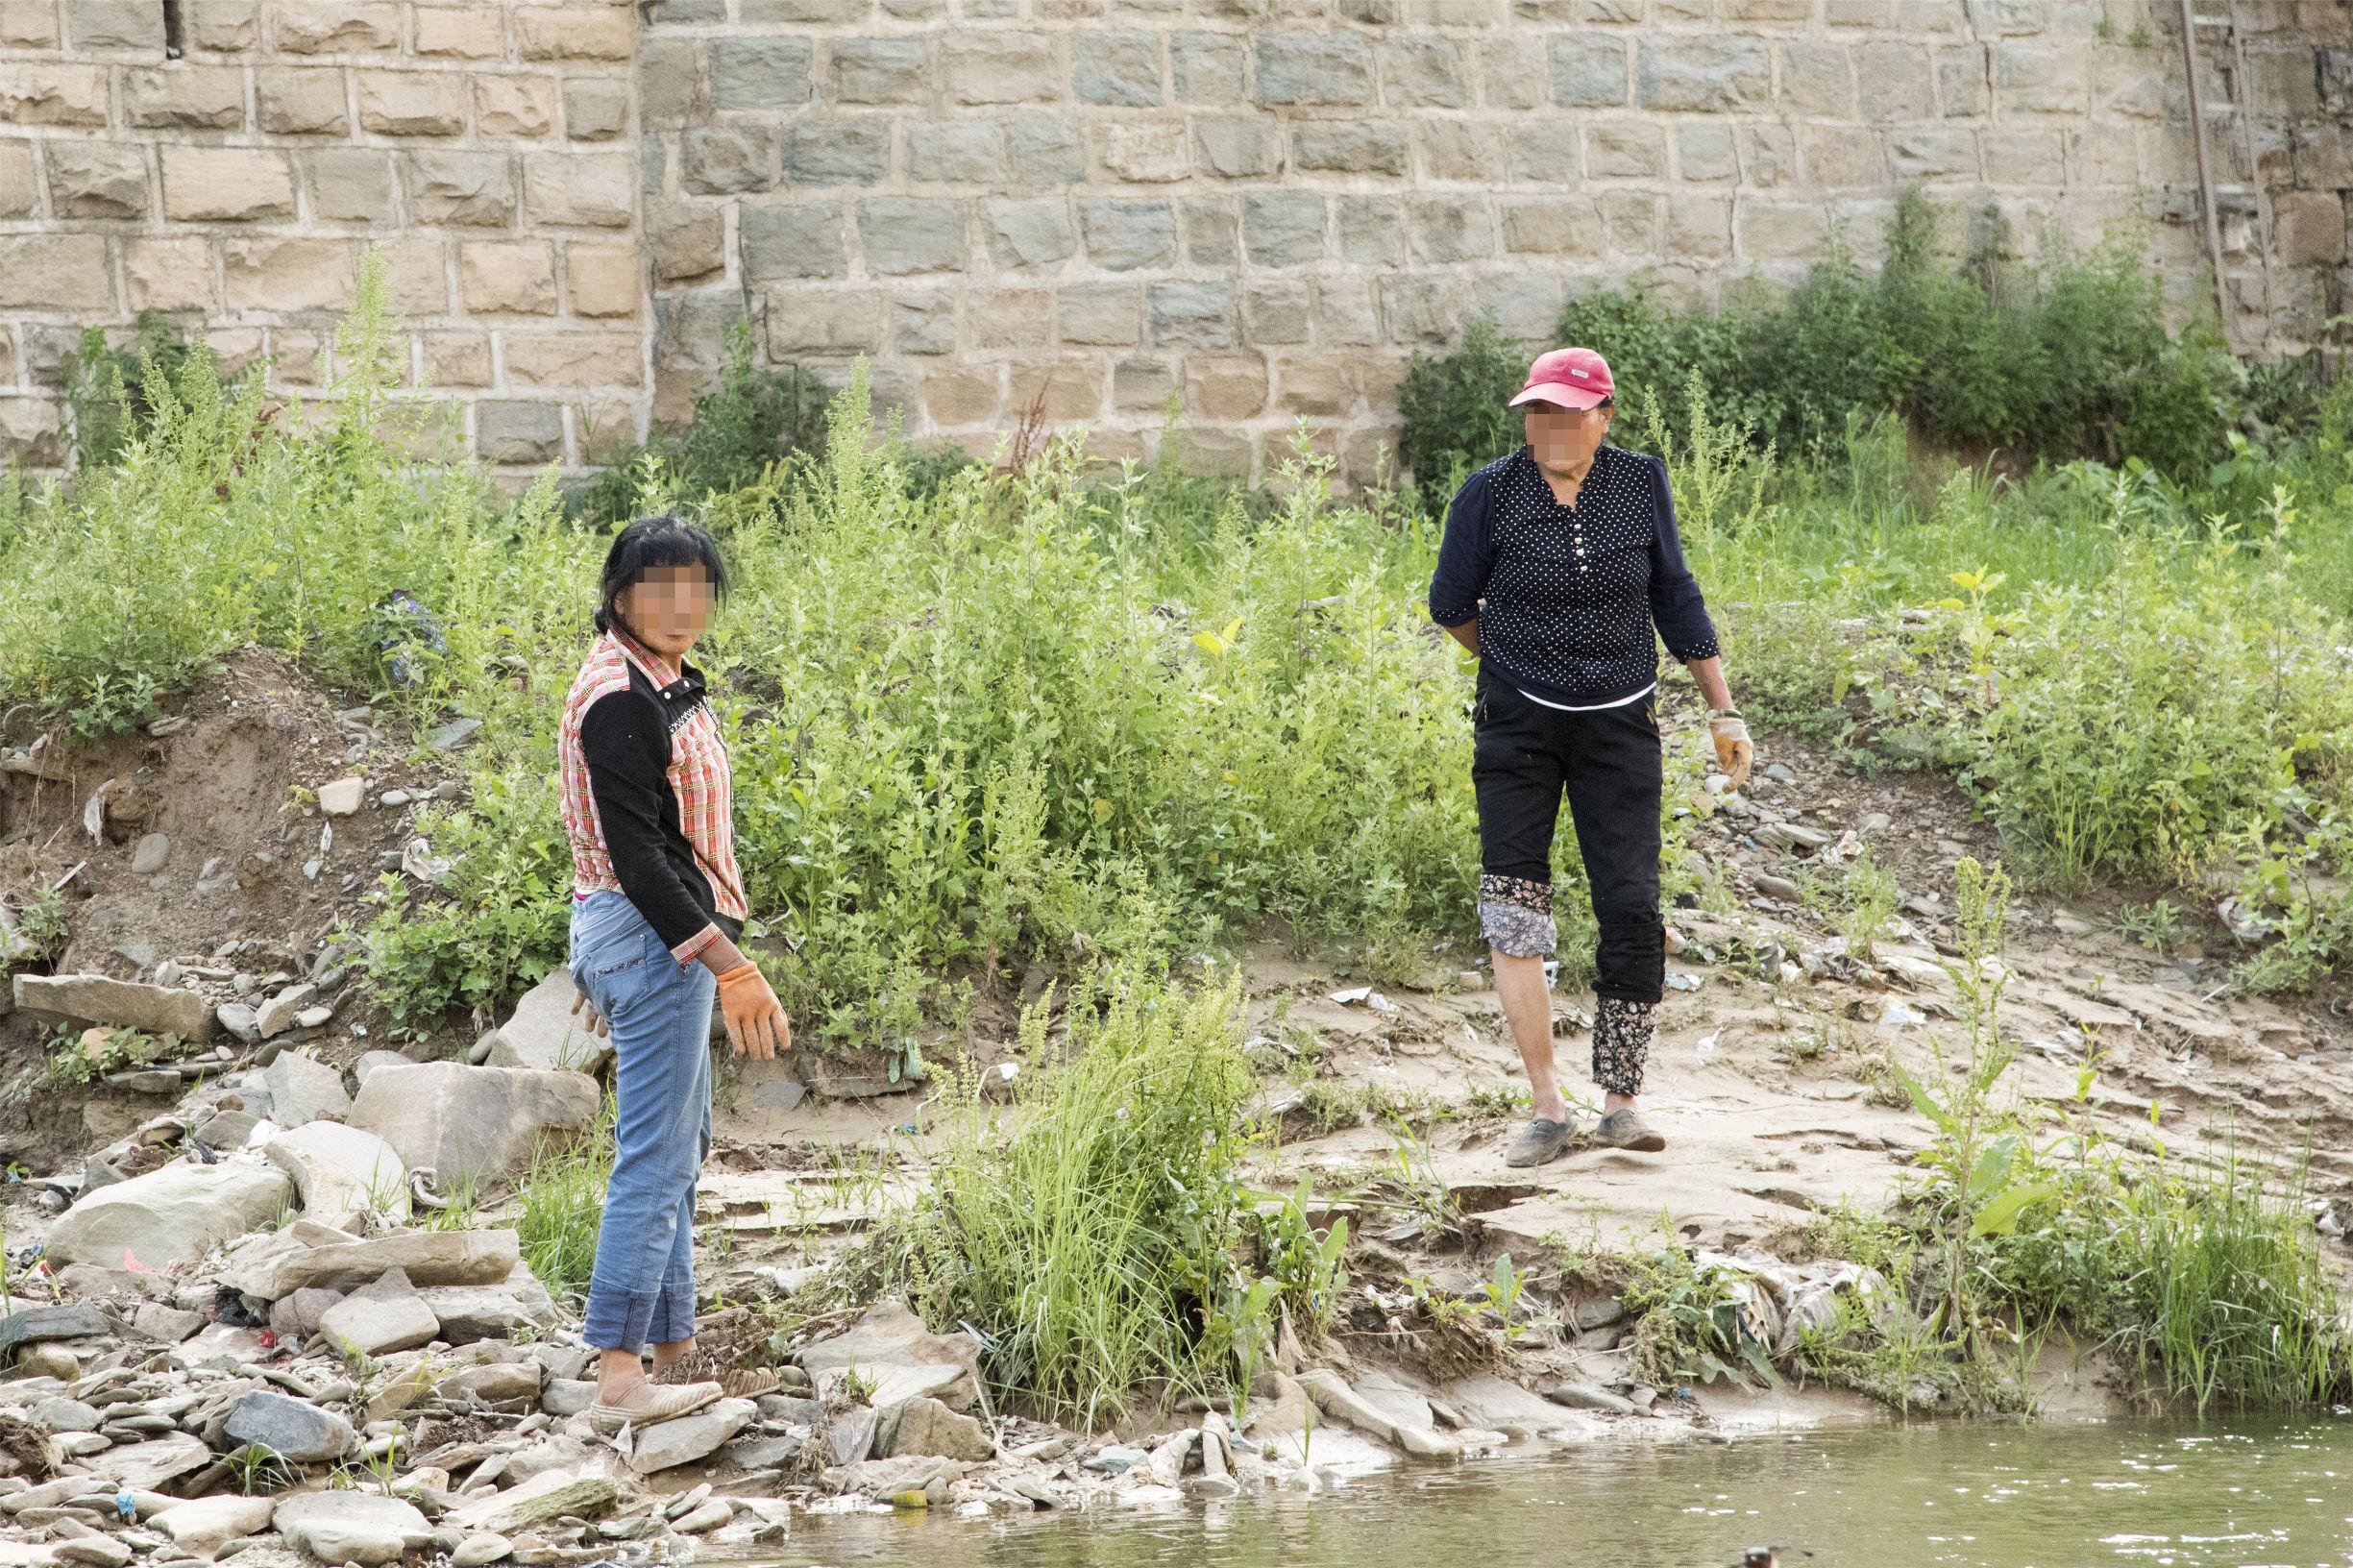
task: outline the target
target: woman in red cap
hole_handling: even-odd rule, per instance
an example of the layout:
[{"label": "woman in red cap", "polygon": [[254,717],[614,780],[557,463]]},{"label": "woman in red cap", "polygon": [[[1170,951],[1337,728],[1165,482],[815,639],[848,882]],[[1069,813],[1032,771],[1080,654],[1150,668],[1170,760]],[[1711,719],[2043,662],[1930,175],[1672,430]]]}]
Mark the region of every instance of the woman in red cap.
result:
[{"label": "woman in red cap", "polygon": [[1540,355],[1511,405],[1525,407],[1526,446],[1472,474],[1453,502],[1430,597],[1432,616],[1479,657],[1473,773],[1482,834],[1481,923],[1492,950],[1497,994],[1532,1085],[1534,1119],[1505,1151],[1510,1166],[1537,1165],[1562,1154],[1576,1129],[1555,1078],[1550,997],[1543,964],[1558,943],[1552,910],[1551,845],[1565,792],[1599,928],[1592,1071],[1605,1097],[1595,1138],[1601,1145],[1654,1153],[1666,1145],[1636,1106],[1657,1005],[1663,992],[1665,946],[1660,906],[1662,749],[1654,710],[1659,640],[1687,667],[1710,709],[1710,737],[1733,790],[1746,783],[1754,751],[1722,673],[1715,632],[1680,550],[1665,466],[1658,458],[1605,444],[1613,414],[1613,380],[1600,354],[1575,347]]}]

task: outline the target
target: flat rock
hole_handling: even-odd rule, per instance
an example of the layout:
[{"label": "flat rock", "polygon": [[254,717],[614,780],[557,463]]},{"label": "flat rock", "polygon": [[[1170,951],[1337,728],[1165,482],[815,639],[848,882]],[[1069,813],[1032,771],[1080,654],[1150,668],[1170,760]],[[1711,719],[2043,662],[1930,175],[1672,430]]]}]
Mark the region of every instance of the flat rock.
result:
[{"label": "flat rock", "polygon": [[180,1160],[87,1195],[55,1222],[47,1237],[47,1257],[53,1266],[77,1261],[121,1268],[129,1257],[143,1268],[158,1269],[196,1262],[216,1246],[274,1220],[291,1197],[291,1182],[277,1167],[246,1159],[206,1165]]},{"label": "flat rock", "polygon": [[593,1122],[601,1108],[602,1094],[594,1079],[577,1072],[467,1066],[447,1062],[383,1067],[368,1076],[348,1120],[384,1138],[409,1167],[430,1166],[445,1189],[474,1181],[505,1176],[526,1165],[545,1137],[576,1132]]},{"label": "flat rock", "polygon": [[350,1490],[332,1490],[290,1496],[277,1504],[272,1522],[288,1544],[329,1564],[357,1563],[372,1568],[431,1545],[433,1530],[416,1507],[398,1499]]},{"label": "flat rock", "polygon": [[215,1009],[215,1018],[219,1027],[240,1041],[248,1044],[257,1042],[260,1038],[257,1014],[255,1008],[242,1002],[227,1002]]},{"label": "flat rock", "polygon": [[928,1455],[981,1463],[994,1458],[996,1447],[980,1422],[972,1416],[953,1411],[935,1399],[918,1396],[902,1405],[886,1446],[885,1457]]},{"label": "flat rock", "polygon": [[507,1340],[518,1331],[541,1325],[546,1316],[526,1306],[512,1291],[501,1286],[436,1286],[421,1293],[440,1323],[440,1337],[453,1345],[488,1339]]},{"label": "flat rock", "polygon": [[508,1280],[520,1263],[516,1236],[512,1230],[441,1231],[411,1230],[361,1240],[332,1242],[304,1250],[272,1253],[258,1258],[250,1266],[240,1262],[223,1274],[223,1281],[249,1294],[274,1301],[305,1287],[351,1290],[372,1282],[390,1269],[400,1268],[415,1286],[500,1284]]},{"label": "flat rock", "polygon": [[572,1010],[579,994],[566,967],[554,968],[519,1001],[512,1016],[491,1033],[487,1063],[493,1066],[575,1070],[598,1075],[613,1057],[610,1041],[580,1027],[578,1017]]},{"label": "flat rock", "polygon": [[628,1464],[638,1474],[651,1474],[706,1458],[756,1418],[757,1410],[752,1400],[723,1399],[699,1412],[637,1430]]},{"label": "flat rock", "polygon": [[620,1502],[621,1490],[611,1479],[557,1469],[541,1474],[513,1488],[487,1497],[466,1500],[444,1517],[444,1525],[467,1532],[487,1532],[511,1535],[522,1530],[568,1515],[593,1520],[610,1511]]},{"label": "flat rock", "polygon": [[171,845],[168,836],[159,831],[141,836],[135,845],[131,867],[133,875],[152,875],[161,871],[168,860]]},{"label": "flat rock", "polygon": [[126,1568],[135,1555],[130,1545],[110,1535],[91,1534],[66,1538],[56,1547],[57,1556],[64,1560],[86,1565],[90,1568]]},{"label": "flat rock", "polygon": [[978,1348],[968,1335],[933,1335],[903,1304],[890,1299],[876,1304],[842,1334],[813,1344],[799,1352],[798,1362],[814,1378],[855,1368],[860,1376],[879,1385],[871,1402],[879,1410],[917,1397],[934,1397],[952,1410],[968,1409],[978,1394]]},{"label": "flat rock", "polygon": [[99,1308],[86,1302],[24,1308],[0,1319],[0,1355],[27,1343],[113,1334],[115,1324]]},{"label": "flat rock", "polygon": [[1636,1413],[1636,1408],[1630,1401],[1595,1385],[1571,1382],[1544,1389],[1544,1397],[1551,1402],[1571,1409],[1590,1410],[1605,1414],[1630,1415]]},{"label": "flat rock", "polygon": [[231,1495],[218,1495],[177,1504],[154,1516],[149,1522],[183,1548],[208,1557],[227,1542],[258,1533],[270,1527],[275,1505],[272,1498]]},{"label": "flat rock", "polygon": [[[327,1065],[291,1051],[282,1051],[263,1071],[264,1087],[271,1096],[271,1119],[283,1129],[296,1129],[323,1115],[346,1116],[354,1102],[344,1088],[341,1073]],[[271,1003],[264,1005],[262,1030],[265,1035],[281,1032],[269,1028],[268,1017]],[[291,1027],[293,1014],[287,1013],[281,1027]]]},{"label": "flat rock", "polygon": [[376,1280],[355,1289],[320,1314],[318,1333],[342,1354],[376,1356],[427,1344],[438,1335],[438,1320],[402,1269],[392,1268]]},{"label": "flat rock", "polygon": [[1389,1443],[1408,1454],[1424,1458],[1456,1457],[1461,1445],[1451,1437],[1429,1429],[1402,1426],[1328,1369],[1314,1369],[1301,1375],[1298,1382],[1319,1409],[1329,1417]]},{"label": "flat rock", "polygon": [[513,1550],[512,1542],[505,1536],[493,1532],[482,1532],[467,1536],[452,1553],[450,1560],[453,1568],[483,1568],[509,1556]]},{"label": "flat rock", "polygon": [[346,776],[321,785],[317,792],[318,806],[323,815],[330,817],[346,817],[355,814],[364,800],[367,780],[358,776]]},{"label": "flat rock", "polygon": [[869,1406],[853,1406],[840,1410],[823,1429],[829,1454],[835,1465],[850,1465],[866,1460],[873,1448],[880,1417],[877,1411]]},{"label": "flat rock", "polygon": [[155,1036],[175,1036],[197,1044],[210,1041],[214,1023],[212,1003],[199,992],[185,988],[159,986],[92,974],[44,975],[18,973],[12,979],[16,1008],[39,1019],[132,1028]]},{"label": "flat rock", "polygon": [[117,1446],[86,1461],[92,1473],[111,1481],[117,1489],[135,1491],[155,1491],[169,1482],[211,1463],[214,1455],[200,1437],[187,1433],[177,1433],[141,1443]]},{"label": "flat rock", "polygon": [[54,1433],[96,1432],[102,1423],[100,1412],[93,1407],[63,1396],[51,1396],[36,1403],[26,1413],[27,1419]]},{"label": "flat rock", "polygon": [[1536,1437],[1555,1433],[1572,1433],[1581,1436],[1601,1424],[1573,1414],[1527,1389],[1499,1377],[1483,1376],[1456,1382],[1445,1387],[1444,1398],[1467,1422],[1520,1437]]},{"label": "flat rock", "polygon": [[353,1067],[355,1082],[363,1085],[374,1071],[385,1066],[402,1067],[417,1065],[413,1059],[395,1051],[377,1049],[363,1053]]},{"label": "flat rock", "polygon": [[541,1369],[535,1361],[491,1362],[465,1367],[441,1382],[436,1391],[473,1400],[489,1407],[513,1407],[536,1404],[541,1388]]},{"label": "flat rock", "polygon": [[176,1344],[185,1340],[200,1331],[207,1321],[202,1314],[164,1304],[151,1302],[142,1304],[134,1311],[131,1326],[135,1333],[158,1343]]},{"label": "flat rock", "polygon": [[355,1431],[343,1416],[275,1389],[261,1388],[248,1391],[233,1409],[224,1430],[233,1445],[257,1444],[295,1463],[319,1463],[341,1458],[358,1445]]},{"label": "flat rock", "polygon": [[378,1213],[397,1224],[410,1216],[411,1199],[406,1168],[391,1146],[374,1133],[334,1122],[314,1120],[270,1139],[262,1147],[263,1156],[292,1178],[306,1216],[321,1218],[360,1211]]}]

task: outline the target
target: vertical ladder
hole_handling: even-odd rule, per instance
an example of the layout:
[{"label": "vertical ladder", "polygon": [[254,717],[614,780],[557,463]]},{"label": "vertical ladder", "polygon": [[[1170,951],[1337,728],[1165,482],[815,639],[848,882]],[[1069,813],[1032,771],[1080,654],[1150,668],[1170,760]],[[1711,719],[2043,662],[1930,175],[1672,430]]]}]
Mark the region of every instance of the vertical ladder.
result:
[{"label": "vertical ladder", "polygon": [[[2256,166],[2253,125],[2246,97],[2250,80],[2243,34],[2236,24],[2235,0],[2180,0],[2185,70],[2202,210],[2218,307],[2226,337],[2232,337],[2234,312],[2225,281],[2220,215],[2223,203],[2252,213],[2257,208],[2257,193],[2251,185],[2215,181],[2209,161],[2208,121],[2231,121],[2242,165],[2251,179]],[[2201,61],[2211,53],[2222,57],[2215,63],[2229,92],[2207,103],[2201,77]]]}]

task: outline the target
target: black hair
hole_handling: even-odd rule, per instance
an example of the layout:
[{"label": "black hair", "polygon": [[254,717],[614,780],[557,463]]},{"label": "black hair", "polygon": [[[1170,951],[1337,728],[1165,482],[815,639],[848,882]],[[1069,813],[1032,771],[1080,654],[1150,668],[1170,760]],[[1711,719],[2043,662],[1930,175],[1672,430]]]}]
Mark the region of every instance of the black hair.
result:
[{"label": "black hair", "polygon": [[716,544],[703,528],[668,514],[640,518],[625,526],[612,541],[601,577],[599,605],[593,621],[600,633],[617,628],[633,633],[620,612],[618,601],[622,593],[638,582],[653,568],[700,566],[709,576],[715,596],[724,598],[729,586],[729,577]]}]

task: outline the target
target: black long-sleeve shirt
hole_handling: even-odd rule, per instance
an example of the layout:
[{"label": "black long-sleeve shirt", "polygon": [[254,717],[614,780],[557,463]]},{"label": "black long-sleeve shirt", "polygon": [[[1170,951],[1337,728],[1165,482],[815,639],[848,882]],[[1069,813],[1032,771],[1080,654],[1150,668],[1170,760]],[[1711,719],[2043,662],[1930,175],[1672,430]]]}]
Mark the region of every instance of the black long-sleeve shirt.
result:
[{"label": "black long-sleeve shirt", "polygon": [[1659,640],[1679,661],[1710,657],[1720,650],[1699,586],[1683,561],[1664,463],[1649,455],[1605,445],[1598,450],[1574,506],[1560,506],[1526,446],[1470,475],[1451,506],[1429,600],[1434,621],[1450,627],[1477,619],[1481,660],[1488,671],[1533,698],[1558,706],[1603,706],[1637,696],[1656,682]]}]

